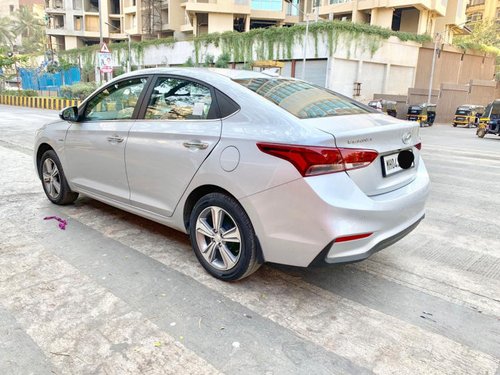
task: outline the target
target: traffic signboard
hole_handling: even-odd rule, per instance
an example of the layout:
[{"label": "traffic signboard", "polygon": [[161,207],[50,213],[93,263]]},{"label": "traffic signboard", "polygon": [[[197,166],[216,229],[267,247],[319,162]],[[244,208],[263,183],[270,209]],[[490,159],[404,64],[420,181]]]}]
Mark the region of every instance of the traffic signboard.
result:
[{"label": "traffic signboard", "polygon": [[106,43],[104,41],[103,44],[101,46],[100,52],[103,53],[110,53],[110,50],[108,48]]}]

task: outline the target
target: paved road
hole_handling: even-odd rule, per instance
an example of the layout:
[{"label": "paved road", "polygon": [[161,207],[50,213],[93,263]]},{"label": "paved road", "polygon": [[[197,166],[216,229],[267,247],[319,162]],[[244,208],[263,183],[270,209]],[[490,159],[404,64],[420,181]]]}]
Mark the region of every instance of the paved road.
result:
[{"label": "paved road", "polygon": [[[350,265],[308,270],[266,264],[250,278],[237,283],[223,283],[209,277],[197,263],[186,235],[86,198],[80,198],[75,205],[60,208],[47,202],[34,172],[31,153],[35,128],[57,116],[55,112],[0,106],[0,374],[161,374],[170,373],[327,374],[500,374],[500,233],[499,229],[500,196],[500,137],[479,140],[472,129],[455,129],[448,125],[422,129],[423,151],[433,184],[426,219],[410,236],[363,262]],[[55,222],[41,220],[50,214],[68,218],[68,230],[60,231]]]}]

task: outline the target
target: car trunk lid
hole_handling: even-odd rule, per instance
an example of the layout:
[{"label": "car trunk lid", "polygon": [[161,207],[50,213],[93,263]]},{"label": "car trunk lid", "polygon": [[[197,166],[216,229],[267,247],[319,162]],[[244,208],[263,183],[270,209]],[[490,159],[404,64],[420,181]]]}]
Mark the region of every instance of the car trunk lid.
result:
[{"label": "car trunk lid", "polygon": [[[326,117],[303,120],[315,127],[334,136],[336,146],[340,148],[348,148],[369,149],[377,151],[379,155],[369,166],[360,169],[350,170],[346,172],[362,191],[369,196],[381,194],[394,190],[411,182],[415,177],[419,161],[419,150],[414,146],[420,142],[419,129],[418,124],[400,120],[381,114],[363,114],[338,117]],[[415,161],[410,168],[400,170],[396,167],[391,169],[397,161],[398,153],[403,150],[410,150],[414,153]],[[385,166],[385,162],[391,164]]]}]

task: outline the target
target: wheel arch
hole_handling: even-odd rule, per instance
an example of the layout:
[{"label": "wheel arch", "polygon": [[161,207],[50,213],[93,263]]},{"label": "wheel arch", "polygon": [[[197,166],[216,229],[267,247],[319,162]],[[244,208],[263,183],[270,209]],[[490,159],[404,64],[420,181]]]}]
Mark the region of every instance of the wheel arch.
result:
[{"label": "wheel arch", "polygon": [[47,151],[51,150],[55,152],[55,151],[52,146],[51,146],[47,143],[41,143],[37,149],[36,160],[37,173],[40,178],[40,162],[43,154]]},{"label": "wheel arch", "polygon": [[238,201],[236,197],[226,190],[216,185],[210,185],[206,184],[208,185],[203,185],[196,188],[190,193],[186,200],[184,204],[183,215],[183,221],[185,229],[189,234],[189,226],[190,216],[193,209],[197,201],[207,194],[218,192],[229,196]]}]

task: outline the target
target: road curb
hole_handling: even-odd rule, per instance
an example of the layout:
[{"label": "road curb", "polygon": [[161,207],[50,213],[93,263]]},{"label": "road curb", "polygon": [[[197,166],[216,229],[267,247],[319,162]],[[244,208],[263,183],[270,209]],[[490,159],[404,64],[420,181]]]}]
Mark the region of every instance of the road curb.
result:
[{"label": "road curb", "polygon": [[71,106],[78,106],[81,100],[73,99],[54,98],[48,97],[30,97],[22,96],[4,95],[0,95],[0,104],[26,107],[44,109],[60,110],[66,107]]}]

